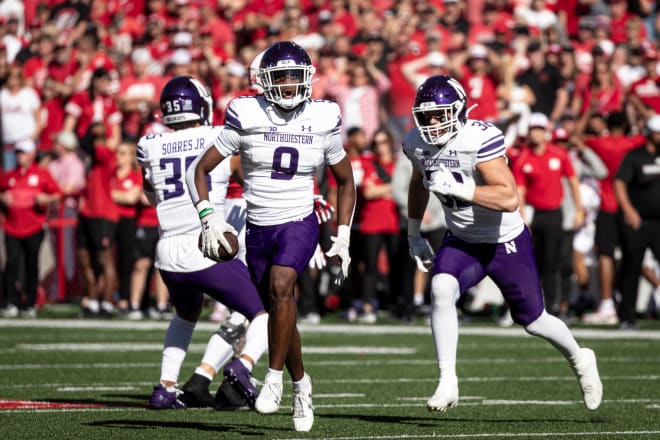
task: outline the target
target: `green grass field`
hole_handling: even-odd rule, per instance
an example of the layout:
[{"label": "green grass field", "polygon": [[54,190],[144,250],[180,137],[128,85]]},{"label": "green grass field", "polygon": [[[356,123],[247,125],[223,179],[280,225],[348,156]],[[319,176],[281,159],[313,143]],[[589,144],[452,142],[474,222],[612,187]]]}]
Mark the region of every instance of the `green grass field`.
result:
[{"label": "green grass field", "polygon": [[[462,324],[458,368],[461,398],[458,406],[445,413],[429,413],[424,402],[434,392],[437,381],[434,349],[428,325],[405,326],[380,324],[373,326],[347,325],[339,323],[302,328],[306,368],[314,380],[315,425],[311,433],[295,433],[289,412],[291,385],[285,382],[283,406],[276,415],[262,416],[250,411],[226,412],[209,410],[151,411],[144,406],[159,376],[161,343],[166,326],[165,322],[88,321],[67,319],[29,320],[0,320],[0,439],[238,439],[253,438],[400,439],[423,438],[464,439],[660,439],[660,323],[644,321],[640,332],[623,332],[616,330],[579,328],[574,330],[579,342],[596,350],[604,389],[604,402],[597,412],[584,409],[577,383],[565,359],[546,342],[526,335],[520,328],[501,329],[487,322]],[[201,357],[206,341],[216,326],[206,322],[199,325],[180,377],[185,383]],[[266,358],[258,364],[254,376],[263,380]]]}]

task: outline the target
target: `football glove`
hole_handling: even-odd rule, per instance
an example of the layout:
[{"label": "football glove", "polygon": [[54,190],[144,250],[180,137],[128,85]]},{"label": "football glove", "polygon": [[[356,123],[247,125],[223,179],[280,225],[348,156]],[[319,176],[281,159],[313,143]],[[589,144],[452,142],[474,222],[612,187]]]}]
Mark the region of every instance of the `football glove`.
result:
[{"label": "football glove", "polygon": [[316,249],[313,255],[308,264],[309,268],[312,269],[316,268],[320,270],[324,268],[327,262],[324,254],[319,244],[318,243]]},{"label": "football glove", "polygon": [[334,212],[334,207],[328,202],[320,195],[314,195],[314,211],[316,215],[319,224],[325,223],[331,219]]},{"label": "football glove", "polygon": [[418,269],[423,272],[427,272],[433,266],[434,253],[428,241],[417,233],[416,235],[408,235],[409,249],[410,256],[415,260]]},{"label": "football glove", "polygon": [[335,284],[340,285],[348,274],[351,259],[349,254],[350,234],[350,227],[347,225],[339,225],[338,227],[337,236],[332,236],[331,240],[333,243],[330,249],[326,252],[326,256],[329,257],[338,256],[341,261],[341,273],[335,277]]},{"label": "football glove", "polygon": [[440,165],[437,171],[432,174],[431,178],[427,183],[427,189],[432,192],[437,193],[443,196],[455,197],[469,202],[473,200],[476,185],[473,179],[457,171],[453,172],[447,169],[444,165]]},{"label": "football glove", "polygon": [[204,256],[215,261],[220,261],[219,246],[222,246],[227,252],[232,253],[231,246],[224,236],[224,232],[230,232],[237,235],[237,231],[230,225],[216,212],[208,201],[202,200],[196,206],[199,214],[202,227],[202,245],[201,250]]}]

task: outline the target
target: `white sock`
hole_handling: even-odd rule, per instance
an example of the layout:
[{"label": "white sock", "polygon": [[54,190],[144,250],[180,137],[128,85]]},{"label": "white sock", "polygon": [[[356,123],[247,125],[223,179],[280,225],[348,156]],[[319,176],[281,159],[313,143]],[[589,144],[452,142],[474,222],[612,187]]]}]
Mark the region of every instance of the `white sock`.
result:
[{"label": "white sock", "polygon": [[277,382],[282,383],[283,377],[283,370],[276,370],[269,368],[266,374],[265,381],[272,382]]},{"label": "white sock", "polygon": [[431,321],[432,333],[436,351],[441,377],[456,376],[455,368],[458,339],[458,316],[455,304],[460,294],[458,280],[453,276],[446,274],[438,274],[433,277],[432,282],[432,302]]},{"label": "white sock", "polygon": [[304,374],[302,379],[298,381],[294,381],[293,384],[293,389],[296,391],[302,392],[306,392],[311,390],[311,383],[307,374]]},{"label": "white sock", "polygon": [[231,357],[233,353],[233,347],[226,341],[216,333],[214,333],[207,344],[204,355],[202,359],[202,362],[212,366],[216,373],[222,367]]},{"label": "white sock", "polygon": [[100,310],[99,301],[95,299],[90,299],[87,304],[87,308],[93,313],[98,313]]},{"label": "white sock", "polygon": [[100,305],[103,310],[111,313],[114,309],[114,305],[111,303],[107,301],[102,301]]},{"label": "white sock", "polygon": [[599,311],[602,312],[610,312],[614,310],[614,302],[612,298],[608,298],[601,301],[601,303],[599,307]]},{"label": "white sock", "polygon": [[254,317],[247,329],[245,337],[245,343],[241,355],[247,355],[256,363],[268,348],[268,314],[266,313]]},{"label": "white sock", "polygon": [[524,328],[530,334],[544,338],[559,350],[566,358],[570,360],[576,357],[579,353],[580,347],[568,328],[564,322],[556,317],[549,314],[544,310],[542,314],[533,322]]},{"label": "white sock", "polygon": [[233,311],[229,317],[229,321],[230,323],[235,325],[239,325],[246,321],[246,317],[240,313],[236,311]]},{"label": "white sock", "polygon": [[424,304],[424,293],[422,292],[415,292],[414,295],[413,302],[415,306],[420,306]]},{"label": "white sock", "polygon": [[183,363],[196,323],[182,319],[176,314],[171,321],[165,335],[161,369],[161,381],[166,381],[177,382],[181,367]]},{"label": "white sock", "polygon": [[247,360],[243,358],[239,358],[240,363],[251,373],[253,369],[253,364]]},{"label": "white sock", "polygon": [[[202,376],[212,381],[214,378],[214,376],[210,374],[205,370],[202,368],[198,366],[195,370],[195,374],[201,375]],[[216,371],[217,373],[217,368]]]}]

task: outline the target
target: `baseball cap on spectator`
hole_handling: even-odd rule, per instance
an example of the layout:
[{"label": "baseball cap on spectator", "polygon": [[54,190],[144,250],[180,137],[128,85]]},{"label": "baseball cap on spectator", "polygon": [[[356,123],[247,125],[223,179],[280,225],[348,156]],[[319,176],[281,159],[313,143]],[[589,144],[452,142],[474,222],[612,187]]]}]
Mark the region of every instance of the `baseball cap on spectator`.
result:
[{"label": "baseball cap on spectator", "polygon": [[15,149],[17,152],[30,153],[34,152],[36,149],[36,145],[34,141],[30,139],[26,139],[21,141],[20,141],[15,144]]},{"label": "baseball cap on spectator", "polygon": [[488,57],[488,52],[486,47],[480,44],[477,44],[472,46],[469,50],[469,58],[472,59],[487,59]]},{"label": "baseball cap on spectator", "polygon": [[189,64],[192,60],[191,54],[188,50],[184,49],[177,49],[172,53],[170,60],[171,63],[177,65],[185,65]]},{"label": "baseball cap on spectator", "polygon": [[332,22],[333,16],[332,12],[329,10],[324,9],[319,12],[319,22],[322,24],[326,24]]},{"label": "baseball cap on spectator", "polygon": [[660,115],[652,115],[647,121],[646,125],[648,130],[655,133],[660,133]]},{"label": "baseball cap on spectator", "polygon": [[132,52],[131,57],[131,61],[134,63],[142,63],[144,64],[152,62],[152,57],[150,52],[147,48],[141,47],[142,48],[137,48]]},{"label": "baseball cap on spectator", "polygon": [[555,43],[551,43],[547,48],[546,53],[553,54],[555,54],[556,55],[561,53],[562,52],[562,48],[559,44]]},{"label": "baseball cap on spectator", "polygon": [[444,67],[446,64],[446,57],[441,52],[437,51],[431,51],[427,56],[427,61],[429,66],[440,67]]},{"label": "baseball cap on spectator", "polygon": [[539,112],[535,112],[530,115],[528,127],[530,128],[546,128],[549,122],[548,117],[544,114]]},{"label": "baseball cap on spectator", "polygon": [[54,140],[68,150],[75,150],[78,146],[78,140],[76,136],[73,132],[67,131],[60,131]]},{"label": "baseball cap on spectator", "polygon": [[226,69],[228,74],[231,75],[239,77],[243,77],[245,76],[247,72],[245,67],[240,63],[234,60],[229,60],[226,64]]},{"label": "baseball cap on spectator", "polygon": [[179,32],[175,34],[173,41],[173,46],[176,47],[188,47],[193,44],[193,39],[191,34],[187,32]]},{"label": "baseball cap on spectator", "polygon": [[564,142],[569,140],[569,135],[567,130],[561,127],[557,127],[553,132],[552,138],[553,142]]}]

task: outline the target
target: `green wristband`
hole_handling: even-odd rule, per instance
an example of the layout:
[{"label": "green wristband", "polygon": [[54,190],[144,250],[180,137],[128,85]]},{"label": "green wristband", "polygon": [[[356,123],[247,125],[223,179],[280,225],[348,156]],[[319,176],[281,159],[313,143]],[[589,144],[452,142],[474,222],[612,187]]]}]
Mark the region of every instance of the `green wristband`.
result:
[{"label": "green wristband", "polygon": [[214,209],[210,207],[208,208],[206,208],[199,212],[199,217],[200,219],[204,217],[208,214],[214,211]]}]

